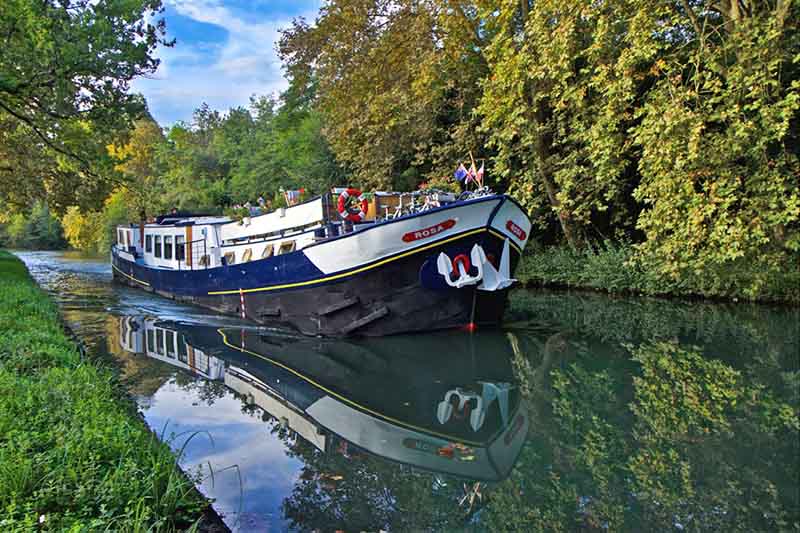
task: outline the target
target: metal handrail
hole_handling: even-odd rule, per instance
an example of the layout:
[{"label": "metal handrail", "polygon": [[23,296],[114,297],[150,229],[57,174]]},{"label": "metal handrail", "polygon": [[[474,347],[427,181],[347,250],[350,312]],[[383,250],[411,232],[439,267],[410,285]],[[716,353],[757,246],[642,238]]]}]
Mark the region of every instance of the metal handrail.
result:
[{"label": "metal handrail", "polygon": [[[182,253],[178,258],[178,270],[184,270],[207,269],[210,265],[210,256],[201,266],[202,258],[208,256],[206,242],[206,238],[190,241],[187,243],[181,243],[182,248]],[[188,250],[191,252],[191,263],[186,261],[186,254],[187,246],[189,246]]]}]

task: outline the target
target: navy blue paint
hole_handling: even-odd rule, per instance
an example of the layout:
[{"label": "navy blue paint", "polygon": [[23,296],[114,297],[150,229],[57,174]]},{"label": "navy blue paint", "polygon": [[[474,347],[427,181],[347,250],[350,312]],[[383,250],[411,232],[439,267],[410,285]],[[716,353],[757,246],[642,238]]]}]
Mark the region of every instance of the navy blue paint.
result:
[{"label": "navy blue paint", "polygon": [[188,270],[177,270],[153,268],[125,260],[114,255],[114,264],[121,270],[139,280],[149,283],[152,288],[182,296],[208,296],[207,292],[230,290],[247,289],[294,282],[318,278],[325,276],[302,252],[300,251],[244,263],[206,269]]},{"label": "navy blue paint", "polygon": [[[123,272],[150,284],[150,288],[180,296],[208,296],[208,292],[244,290],[304,282],[339,275],[389,259],[385,257],[346,270],[325,274],[320,270],[300,251],[252,261],[246,263],[196,270],[178,270],[155,268],[131,262],[114,255],[114,264]],[[354,237],[375,227],[480,202],[500,200],[492,213],[492,218],[505,199],[512,200],[504,195],[494,195],[473,200],[457,202],[423,212],[376,223],[363,230],[328,239],[326,243],[337,239]],[[486,235],[480,234],[465,242],[451,242],[446,247],[435,250],[434,259],[441,250],[453,257],[460,253],[468,254],[473,244],[478,241],[486,248]],[[339,282],[343,278],[317,283],[323,285]],[[457,238],[462,234],[448,235],[447,239]],[[431,286],[440,286],[439,282],[430,280]],[[274,289],[275,292],[295,289],[291,287],[284,289]],[[322,243],[317,243],[304,248],[307,249]],[[394,256],[407,252],[403,250]],[[426,278],[434,277],[426,274]]]},{"label": "navy blue paint", "polygon": [[[127,261],[114,255],[115,264],[128,275],[133,268],[133,277],[149,283],[155,289],[183,296],[207,296],[209,292],[262,288],[270,286],[296,283],[334,276],[363,268],[408,252],[404,250],[392,256],[379,258],[352,268],[328,274],[322,272],[300,251],[290,253],[250,262],[206,269],[177,271],[179,270],[153,268]],[[436,255],[442,250],[452,257],[460,253],[468,254],[473,244],[481,239],[480,233],[466,243],[456,242],[436,251]],[[446,236],[446,239],[452,239],[475,230],[471,229],[458,234]],[[338,282],[340,279],[318,283],[320,285]],[[355,237],[358,233],[349,233],[345,237]],[[292,287],[274,291],[292,290]]]},{"label": "navy blue paint", "polygon": [[496,207],[495,205],[495,207],[490,214],[487,224],[487,227],[491,227],[493,221],[496,216],[496,215],[502,206],[505,202],[506,199],[510,199],[511,198],[507,197],[504,196],[501,202],[500,201]]}]

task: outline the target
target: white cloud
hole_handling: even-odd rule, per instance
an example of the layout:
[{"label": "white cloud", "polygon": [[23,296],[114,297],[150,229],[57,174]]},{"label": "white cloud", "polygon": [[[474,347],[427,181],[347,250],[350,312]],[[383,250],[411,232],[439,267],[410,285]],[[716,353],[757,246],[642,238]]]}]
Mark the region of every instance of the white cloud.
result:
[{"label": "white cloud", "polygon": [[[205,102],[215,109],[224,110],[236,106],[246,106],[252,94],[268,94],[284,90],[287,86],[275,48],[280,29],[290,26],[291,17],[252,12],[245,19],[240,12],[235,12],[224,5],[223,0],[168,0],[167,4],[181,15],[203,23],[216,25],[227,31],[227,39],[222,43],[178,42],[174,48],[164,48],[157,52],[162,61],[155,75],[147,79],[135,80],[134,90],[142,92],[148,100],[151,112],[163,126],[179,120],[190,120],[192,111]],[[313,19],[315,12],[296,14]]]}]

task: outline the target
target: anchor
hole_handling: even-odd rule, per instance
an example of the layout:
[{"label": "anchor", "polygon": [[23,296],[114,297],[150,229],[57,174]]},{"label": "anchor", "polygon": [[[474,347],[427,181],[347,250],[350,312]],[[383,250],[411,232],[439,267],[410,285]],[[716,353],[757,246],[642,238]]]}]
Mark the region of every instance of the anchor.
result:
[{"label": "anchor", "polygon": [[[470,254],[470,258],[472,265],[476,267],[477,273],[472,276],[467,273],[469,267],[464,264],[468,262],[466,256],[461,255],[452,260],[444,252],[440,253],[437,259],[437,268],[439,273],[444,277],[447,284],[452,287],[459,288],[468,285],[474,285],[483,279],[483,264],[485,257],[482,248],[475,243]],[[455,281],[451,279],[451,273],[459,274]],[[462,257],[464,259],[459,261]]]},{"label": "anchor", "polygon": [[438,403],[436,413],[439,423],[443,425],[449,422],[455,411],[460,419],[469,412],[469,423],[474,432],[478,432],[484,424],[487,412],[492,404],[497,400],[500,412],[502,427],[506,427],[509,422],[509,393],[514,387],[508,383],[481,382],[482,390],[480,396],[474,392],[460,388],[449,390],[445,395],[443,400]]},{"label": "anchor", "polygon": [[[478,431],[483,424],[485,417],[485,411],[482,397],[470,391],[467,391],[460,388],[446,392],[444,399],[437,406],[437,418],[440,424],[444,425],[449,422],[455,411],[457,418],[461,418],[469,412],[470,425],[474,431]],[[471,402],[475,402],[475,407],[471,407]]]},{"label": "anchor", "polygon": [[[461,255],[451,260],[447,254],[441,252],[437,259],[437,269],[439,274],[443,276],[446,283],[451,287],[460,288],[482,282],[477,288],[486,291],[493,291],[503,289],[509,286],[517,280],[510,277],[510,257],[509,240],[505,239],[499,267],[497,270],[488,259],[484,250],[479,244],[475,244],[471,250],[469,259],[477,271],[475,275],[468,274],[469,267],[466,256]],[[452,279],[452,274],[458,274],[456,278]]]},{"label": "anchor", "polygon": [[498,271],[486,258],[482,249],[479,251],[483,254],[484,264],[483,262],[484,276],[483,282],[478,288],[479,290],[490,291],[500,290],[506,288],[518,280],[510,277],[510,251],[508,239],[505,238]]}]

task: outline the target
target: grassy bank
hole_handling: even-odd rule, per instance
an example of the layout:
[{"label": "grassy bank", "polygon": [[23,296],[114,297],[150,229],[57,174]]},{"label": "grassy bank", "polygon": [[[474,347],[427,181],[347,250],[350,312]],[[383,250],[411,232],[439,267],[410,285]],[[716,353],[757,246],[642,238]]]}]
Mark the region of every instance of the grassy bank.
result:
[{"label": "grassy bank", "polygon": [[796,305],[800,303],[800,269],[795,265],[782,270],[770,272],[757,271],[746,266],[738,265],[715,271],[711,269],[692,275],[685,275],[679,279],[673,279],[649,269],[634,258],[634,247],[628,244],[617,244],[608,242],[592,250],[574,251],[567,247],[554,246],[545,248],[529,246],[515,275],[524,285],[560,288],[580,288],[612,293],[628,293],[658,296],[674,296],[784,303]]},{"label": "grassy bank", "polygon": [[136,412],[135,406],[115,383],[112,372],[83,357],[63,330],[56,305],[34,284],[21,260],[0,250],[0,429],[0,531],[29,531],[39,529],[62,531],[106,530],[133,531],[186,529],[196,524],[207,504],[194,490],[193,485],[180,471],[170,450],[151,433]]}]

